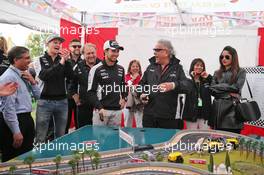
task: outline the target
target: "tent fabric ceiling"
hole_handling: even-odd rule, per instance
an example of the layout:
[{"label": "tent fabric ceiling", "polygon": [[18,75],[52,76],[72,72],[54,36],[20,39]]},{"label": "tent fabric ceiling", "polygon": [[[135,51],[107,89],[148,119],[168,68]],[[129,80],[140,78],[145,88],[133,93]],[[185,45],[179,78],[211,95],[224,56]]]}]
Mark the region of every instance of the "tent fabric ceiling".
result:
[{"label": "tent fabric ceiling", "polygon": [[25,27],[35,30],[41,30],[41,31],[54,29],[59,26],[59,18],[49,16],[41,14],[42,13],[37,13],[29,8],[25,7],[23,7],[12,1],[1,0],[0,3],[1,8],[0,11],[0,22],[2,23],[15,24],[20,24]]},{"label": "tent fabric ceiling", "polygon": [[225,0],[221,1],[215,0],[132,0],[96,0],[98,1],[90,0],[38,0],[34,1],[30,0],[1,0],[0,19],[0,23],[20,24],[31,29],[37,29],[46,32],[59,33],[59,19],[62,18],[77,23],[81,23],[89,27],[123,27],[158,28],[171,28],[179,26],[191,26],[214,27],[226,28],[227,27],[241,27],[256,28],[264,26],[264,3],[260,0]]},{"label": "tent fabric ceiling", "polygon": [[15,24],[19,24],[30,29],[36,30],[48,33],[59,33],[60,27],[60,17],[71,21],[75,21],[72,14],[78,10],[68,6],[62,4],[58,2],[61,0],[52,0],[48,1],[44,0],[34,0],[36,1],[28,0],[1,0],[0,3],[1,8],[0,11],[0,23]]},{"label": "tent fabric ceiling", "polygon": [[[95,4],[93,0],[81,0],[77,1],[73,0],[66,0],[64,1],[80,11],[82,11],[86,14],[84,22],[87,26],[104,27],[124,27],[122,26],[155,28],[166,27],[173,27],[181,25],[186,26],[186,25],[191,26],[222,27],[228,27],[245,26],[250,28],[254,27],[256,28],[264,26],[264,3],[260,0],[245,0],[241,1],[237,0],[176,0],[106,0],[97,0]],[[80,16],[80,12],[73,14]]]},{"label": "tent fabric ceiling", "polygon": [[264,4],[262,0],[220,0],[222,1],[216,0],[96,0],[96,4],[93,0],[65,0],[65,2],[73,6],[81,11],[85,11],[89,13],[108,12],[108,13],[117,12],[146,12],[169,13],[174,13],[178,11],[176,4],[180,7],[181,10],[194,13],[200,12],[205,13],[219,12],[250,11],[264,11]]}]

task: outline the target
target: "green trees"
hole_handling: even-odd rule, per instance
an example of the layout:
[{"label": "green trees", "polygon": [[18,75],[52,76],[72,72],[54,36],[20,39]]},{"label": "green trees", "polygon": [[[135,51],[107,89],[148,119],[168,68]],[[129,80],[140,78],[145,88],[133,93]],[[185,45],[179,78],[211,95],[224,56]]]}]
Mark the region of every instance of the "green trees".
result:
[{"label": "green trees", "polygon": [[45,41],[49,34],[44,34],[46,33],[41,34],[37,34],[31,33],[28,37],[26,43],[26,47],[29,48],[30,52],[31,59],[32,58],[34,58],[39,56],[43,54],[44,50]]},{"label": "green trees", "polygon": [[156,160],[159,161],[163,161],[164,160],[164,156],[160,153],[162,152],[158,152],[156,156]]},{"label": "green trees", "polygon": [[260,150],[259,154],[260,154],[261,163],[263,164],[263,158],[264,154],[263,156],[264,152],[264,142],[260,142]]},{"label": "green trees", "polygon": [[59,174],[59,166],[61,162],[62,158],[61,155],[57,155],[53,160],[53,161],[56,165],[56,174]]},{"label": "green trees", "polygon": [[23,162],[25,164],[29,165],[30,175],[32,172],[32,164],[34,163],[35,159],[31,154],[30,156],[26,157]]},{"label": "green trees", "polygon": [[230,160],[229,153],[230,152],[226,151],[225,164],[227,172],[228,172],[228,167],[230,167],[231,169],[231,164]]},{"label": "green trees", "polygon": [[256,142],[253,142],[252,146],[253,152],[253,159],[255,162],[257,149],[258,147],[258,143],[259,145],[258,141],[254,141]]},{"label": "green trees", "polygon": [[249,156],[250,150],[251,150],[252,140],[247,140],[246,145],[246,158],[250,157]]},{"label": "green trees", "polygon": [[148,158],[149,160],[147,153],[146,155],[145,153],[141,155],[141,158],[146,161],[148,161]]},{"label": "green trees", "polygon": [[73,160],[74,159],[76,163],[77,173],[79,173],[79,162],[81,158],[79,152],[80,151],[75,151],[73,156]]},{"label": "green trees", "polygon": [[84,161],[85,157],[85,153],[86,152],[83,151],[79,152],[79,153],[81,157],[83,169],[84,172],[85,170],[85,159]]},{"label": "green trees", "polygon": [[93,170],[98,168],[98,166],[100,162],[100,154],[96,151],[93,149],[89,150],[85,150],[85,155],[87,155],[89,157],[91,164]]},{"label": "green trees", "polygon": [[85,150],[85,154],[89,157],[91,163],[92,169],[94,169],[93,162],[92,163],[93,157],[95,150],[91,149],[92,150]]},{"label": "green trees", "polygon": [[15,170],[18,168],[14,165],[13,165],[9,167],[9,174],[13,175]]},{"label": "green trees", "polygon": [[71,166],[72,170],[72,174],[75,175],[76,173],[76,161],[73,157],[73,159],[69,160],[68,164]]},{"label": "green trees", "polygon": [[210,153],[210,159],[208,167],[208,171],[213,173],[214,171],[214,161],[212,153]]},{"label": "green trees", "polygon": [[245,140],[246,139],[242,138],[239,140],[239,144],[240,156],[243,155],[244,149]]},{"label": "green trees", "polygon": [[96,165],[95,166],[95,169],[98,169],[98,166],[100,162],[100,154],[98,152],[94,152],[94,156],[93,154],[94,158],[92,160],[92,164]]}]

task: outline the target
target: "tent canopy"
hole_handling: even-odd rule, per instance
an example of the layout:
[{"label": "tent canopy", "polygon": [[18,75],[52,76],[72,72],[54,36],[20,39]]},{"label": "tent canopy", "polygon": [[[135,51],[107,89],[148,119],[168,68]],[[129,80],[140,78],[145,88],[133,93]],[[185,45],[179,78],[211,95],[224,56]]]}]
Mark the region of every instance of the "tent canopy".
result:
[{"label": "tent canopy", "polygon": [[54,32],[58,33],[60,20],[58,19],[63,18],[78,24],[82,24],[87,26],[100,27],[133,27],[156,28],[173,27],[181,25],[186,26],[226,27],[241,27],[256,28],[264,26],[264,3],[260,0],[212,0],[95,0],[38,0],[34,1],[30,0],[1,0],[0,19],[0,23],[20,24],[31,29],[47,32]]},{"label": "tent canopy", "polygon": [[108,13],[125,12],[148,12],[167,13],[171,13],[173,14],[178,11],[177,6],[184,12],[195,13],[200,13],[223,12],[248,11],[264,11],[264,5],[261,0],[220,0],[222,1],[216,0],[97,0],[96,3],[92,0],[65,0],[66,3],[71,5],[81,11],[85,11],[89,13],[108,12]]},{"label": "tent canopy", "polygon": [[[137,53],[140,58],[146,58],[152,55],[151,48],[156,40],[160,38],[165,38],[174,42],[177,49],[182,47],[178,53],[183,58],[190,59],[194,56],[200,56],[206,58],[210,61],[210,58],[217,57],[220,48],[227,44],[235,46],[246,61],[251,54],[251,65],[257,64],[257,51],[259,39],[257,32],[257,28],[264,26],[264,3],[260,0],[221,0],[138,0],[69,0],[2,0],[0,3],[1,7],[0,12],[0,22],[21,24],[32,29],[40,29],[45,32],[61,33],[60,19],[62,18],[88,28],[109,27],[118,29],[117,39],[120,40],[127,49],[122,56],[125,57],[124,64],[128,64],[128,59],[137,56],[133,53]],[[203,49],[210,46],[212,55],[205,55]],[[83,35],[78,33],[77,37],[86,37],[85,41],[91,41],[91,35]],[[144,47],[138,47],[137,43],[145,43]],[[245,49],[246,43],[250,43],[252,47]],[[99,35],[101,43],[106,39]],[[221,44],[212,44],[211,40]],[[90,30],[95,37],[95,30]],[[149,52],[142,52],[142,48]],[[203,41],[204,45],[200,44],[196,46]],[[190,53],[196,53],[191,56]],[[76,33],[74,29],[72,33]],[[146,60],[145,65],[148,65]],[[183,48],[189,48],[188,50]]]}]

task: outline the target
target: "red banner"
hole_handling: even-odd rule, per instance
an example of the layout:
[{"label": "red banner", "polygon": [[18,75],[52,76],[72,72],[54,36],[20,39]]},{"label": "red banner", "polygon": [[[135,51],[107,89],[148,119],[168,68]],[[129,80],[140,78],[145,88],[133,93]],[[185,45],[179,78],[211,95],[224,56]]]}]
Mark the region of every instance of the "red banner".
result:
[{"label": "red banner", "polygon": [[259,64],[258,62],[259,66],[264,66],[264,28],[259,28],[258,31],[258,35],[260,36],[259,51]]},{"label": "red banner", "polygon": [[95,44],[97,47],[97,56],[102,59],[104,58],[104,54],[103,47],[105,41],[107,40],[111,40],[116,38],[116,35],[118,35],[118,28],[87,28],[86,31],[85,39],[85,43],[89,42]]},{"label": "red banner", "polygon": [[85,31],[85,43],[89,42],[95,44],[97,47],[97,56],[102,59],[103,59],[104,55],[103,48],[104,42],[107,40],[115,39],[117,34],[118,34],[118,28],[101,28],[87,27],[85,28],[78,24],[68,21],[64,19],[61,19],[60,24],[60,36],[64,38],[66,40],[62,45],[63,48],[68,48],[69,44],[70,41],[74,38],[81,39],[82,33],[82,31]]},{"label": "red banner", "polygon": [[62,47],[64,48],[68,48],[69,46],[70,41],[75,38],[77,39],[81,39],[82,28],[81,25],[68,21],[64,19],[61,19],[60,22],[60,36],[64,38],[65,40],[65,42],[63,42]]}]

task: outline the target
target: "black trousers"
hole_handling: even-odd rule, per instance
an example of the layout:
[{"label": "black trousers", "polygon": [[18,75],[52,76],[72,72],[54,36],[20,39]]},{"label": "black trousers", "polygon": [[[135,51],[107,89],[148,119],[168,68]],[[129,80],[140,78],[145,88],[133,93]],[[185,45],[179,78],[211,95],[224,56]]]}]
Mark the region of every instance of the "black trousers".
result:
[{"label": "black trousers", "polygon": [[74,121],[76,126],[77,124],[76,109],[77,109],[75,101],[72,99],[68,99],[68,114],[67,123],[65,131],[66,135],[67,134],[70,127],[72,116],[72,112],[74,112]]},{"label": "black trousers", "polygon": [[143,117],[143,127],[156,128],[174,129],[183,129],[184,125],[183,120],[179,119],[173,119],[161,118],[157,118],[152,115],[146,114],[144,114]]},{"label": "black trousers", "polygon": [[33,120],[30,113],[25,113],[17,114],[19,125],[20,130],[23,136],[23,142],[20,148],[14,148],[13,145],[13,134],[9,128],[6,124],[1,113],[0,116],[0,148],[2,151],[2,162],[5,162],[20,155],[33,149],[33,144],[35,133],[34,121]]},{"label": "black trousers", "polygon": [[92,125],[93,110],[93,106],[92,106],[89,104],[83,104],[79,106],[77,106],[77,126],[75,127],[79,128],[82,127],[86,125]]}]

